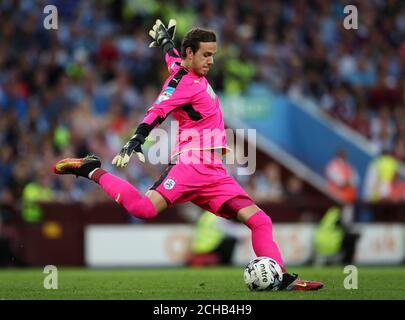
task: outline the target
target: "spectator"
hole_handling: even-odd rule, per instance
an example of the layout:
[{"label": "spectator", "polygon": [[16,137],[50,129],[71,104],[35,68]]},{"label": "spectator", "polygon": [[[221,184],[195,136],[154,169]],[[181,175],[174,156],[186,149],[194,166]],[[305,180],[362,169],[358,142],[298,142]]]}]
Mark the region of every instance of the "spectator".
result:
[{"label": "spectator", "polygon": [[256,201],[261,202],[279,202],[283,200],[285,196],[285,190],[281,178],[281,168],[275,163],[270,163],[265,167],[263,172],[258,172],[255,179],[255,183],[253,196]]},{"label": "spectator", "polygon": [[405,201],[405,180],[401,178],[398,172],[397,172],[392,182],[391,188],[389,196],[389,201],[393,203],[404,203]]},{"label": "spectator", "polygon": [[352,120],[348,122],[349,126],[363,136],[363,137],[368,139],[371,138],[370,125],[370,124],[367,107],[363,104],[360,104],[355,112],[354,116]]},{"label": "spectator", "polygon": [[29,183],[24,187],[23,194],[23,206],[22,215],[25,222],[30,223],[39,223],[42,219],[42,210],[38,203],[53,200],[55,199],[55,195],[53,190],[51,188],[51,183],[50,176],[43,172],[43,169],[38,171],[35,181]]},{"label": "spectator", "polygon": [[387,150],[383,150],[382,153],[371,162],[368,167],[365,180],[364,195],[364,200],[370,202],[374,202],[387,201],[391,193],[391,188],[398,171],[399,164],[398,160],[393,157]]},{"label": "spectator", "polygon": [[292,201],[296,203],[302,203],[304,202],[306,198],[304,190],[304,186],[303,181],[299,178],[295,176],[290,176],[287,180],[285,190],[285,200],[288,201]]},{"label": "spectator", "polygon": [[354,263],[353,262],[356,244],[359,238],[359,234],[352,231],[350,226],[342,222],[342,209],[335,207],[331,207],[322,218],[315,232],[315,252],[316,256],[315,261],[316,264],[335,264],[342,263],[346,265]]},{"label": "spectator", "polygon": [[235,222],[229,221],[216,216],[210,212],[206,211],[201,214],[201,215],[197,222],[194,233],[192,243],[192,252],[187,264],[195,267],[207,265],[231,265],[235,246],[240,236],[235,228],[237,225]]},{"label": "spectator", "polygon": [[352,95],[350,94],[349,89],[345,86],[341,85],[331,90],[331,95],[324,96],[323,102],[323,106],[325,109],[325,111],[333,117],[345,123],[349,123],[353,121],[356,111],[355,102]]},{"label": "spectator", "polygon": [[326,176],[329,190],[335,197],[346,203],[353,203],[357,197],[357,193],[358,175],[356,171],[351,164],[347,161],[347,152],[343,149],[338,149],[334,157],[327,163],[325,171]]},{"label": "spectator", "polygon": [[381,107],[378,112],[377,116],[372,119],[370,127],[371,135],[371,140],[377,145],[379,150],[393,150],[394,144],[394,138],[396,133],[396,129],[395,124],[391,118],[388,107]]},{"label": "spectator", "polygon": [[401,161],[401,162],[405,163],[405,136],[401,136],[397,138],[395,142],[395,145],[393,153],[394,157]]}]

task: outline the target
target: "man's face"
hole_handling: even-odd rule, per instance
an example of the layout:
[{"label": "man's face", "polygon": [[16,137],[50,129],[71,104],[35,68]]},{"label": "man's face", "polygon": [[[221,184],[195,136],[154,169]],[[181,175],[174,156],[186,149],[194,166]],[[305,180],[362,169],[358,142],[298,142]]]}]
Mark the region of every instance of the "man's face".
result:
[{"label": "man's face", "polygon": [[201,76],[205,76],[214,62],[214,56],[217,49],[216,42],[200,42],[200,47],[195,54],[190,49],[191,55],[191,69],[197,74]]}]

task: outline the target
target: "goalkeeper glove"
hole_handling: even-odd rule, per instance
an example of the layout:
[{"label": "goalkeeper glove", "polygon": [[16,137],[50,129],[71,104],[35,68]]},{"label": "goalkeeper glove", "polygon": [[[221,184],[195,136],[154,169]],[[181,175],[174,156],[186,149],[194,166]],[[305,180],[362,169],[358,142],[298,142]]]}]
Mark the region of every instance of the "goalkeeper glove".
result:
[{"label": "goalkeeper glove", "polygon": [[176,28],[176,20],[170,19],[167,29],[161,20],[157,19],[155,24],[149,32],[149,34],[153,40],[149,46],[150,48],[155,47],[159,47],[165,52],[174,47],[174,39]]},{"label": "goalkeeper glove", "polygon": [[112,164],[114,164],[118,167],[126,167],[129,162],[132,155],[135,152],[138,158],[141,162],[145,162],[145,159],[141,146],[145,141],[145,137],[140,134],[135,134],[123,147],[120,152],[116,155],[112,161]]}]

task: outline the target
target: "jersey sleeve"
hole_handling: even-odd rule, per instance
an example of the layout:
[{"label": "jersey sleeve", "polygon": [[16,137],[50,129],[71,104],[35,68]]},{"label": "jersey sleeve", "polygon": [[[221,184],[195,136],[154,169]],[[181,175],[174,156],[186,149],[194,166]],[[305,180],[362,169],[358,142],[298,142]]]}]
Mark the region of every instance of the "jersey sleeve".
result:
[{"label": "jersey sleeve", "polygon": [[181,64],[181,58],[176,48],[170,48],[165,55],[165,60],[169,73],[171,74],[175,73],[178,68],[179,67],[175,67]]},{"label": "jersey sleeve", "polygon": [[183,69],[179,69],[178,71],[161,92],[159,96],[148,110],[142,122],[138,127],[136,131],[137,134],[141,134],[145,137],[147,137],[151,131],[165,120],[169,114],[177,108],[191,102],[193,96],[193,92],[185,82],[181,82],[183,77],[188,72]]}]

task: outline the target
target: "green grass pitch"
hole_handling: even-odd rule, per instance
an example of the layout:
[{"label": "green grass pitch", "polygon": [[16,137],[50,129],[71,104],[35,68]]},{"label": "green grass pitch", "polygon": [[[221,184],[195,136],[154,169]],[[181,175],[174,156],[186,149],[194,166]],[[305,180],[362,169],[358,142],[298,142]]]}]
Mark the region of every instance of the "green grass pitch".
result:
[{"label": "green grass pitch", "polygon": [[343,271],[343,267],[289,267],[290,271],[299,273],[301,278],[317,280],[324,282],[325,286],[323,290],[312,292],[249,292],[243,282],[243,267],[172,268],[138,269],[101,269],[67,268],[59,267],[58,272],[58,290],[44,289],[43,283],[47,274],[43,274],[43,269],[0,269],[0,299],[117,299],[164,300],[168,299],[179,300],[190,300],[230,299],[235,300],[322,299],[405,299],[405,287],[402,280],[405,279],[405,267],[358,267],[358,290],[348,290],[343,287],[344,280],[347,275]]}]

